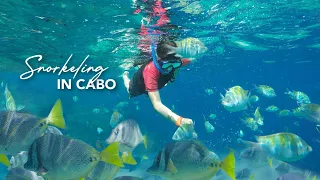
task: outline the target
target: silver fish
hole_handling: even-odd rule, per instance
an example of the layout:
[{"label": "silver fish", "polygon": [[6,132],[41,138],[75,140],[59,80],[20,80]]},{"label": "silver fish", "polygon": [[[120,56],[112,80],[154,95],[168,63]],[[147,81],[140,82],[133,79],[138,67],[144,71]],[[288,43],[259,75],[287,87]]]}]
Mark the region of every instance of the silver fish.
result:
[{"label": "silver fish", "polygon": [[208,51],[208,48],[197,38],[186,38],[181,41],[176,41],[177,47],[178,48],[175,48],[176,53],[186,58],[197,58],[202,55]]},{"label": "silver fish", "polygon": [[143,136],[141,132],[140,128],[136,121],[132,120],[125,120],[127,121],[123,121],[120,123],[113,129],[111,134],[106,141],[109,144],[116,142],[118,142],[120,146],[120,150],[123,154],[123,159],[124,163],[129,164],[136,164],[136,162],[132,156],[132,152],[139,144],[143,142],[146,149],[147,149],[147,140],[146,136]]},{"label": "silver fish", "polygon": [[222,169],[230,176],[232,180],[235,180],[234,168],[235,164],[234,154],[231,152],[221,163],[218,156],[214,152],[210,151],[203,145],[199,141],[189,140],[187,141],[179,141],[170,143],[161,151],[156,156],[152,166],[146,171],[154,175],[158,175],[167,179],[173,180],[190,179],[210,179],[215,176],[218,170]]},{"label": "silver fish", "polygon": [[59,98],[52,109],[47,118],[39,118],[35,116],[29,114],[12,111],[4,111],[0,112],[0,154],[14,155],[22,151],[27,151],[31,144],[39,137],[44,134],[47,129],[49,123],[50,124],[56,126],[60,128],[65,128],[65,124],[62,109],[62,104]]},{"label": "silver fish", "polygon": [[86,177],[97,165],[101,161],[112,164],[116,166],[124,167],[119,156],[119,148],[117,143],[112,144],[100,153],[92,147],[84,142],[79,140],[69,138],[65,136],[48,133],[43,136],[37,139],[31,146],[28,152],[28,160],[24,167],[29,170],[37,171],[41,175],[46,178],[63,180],[66,179],[78,179]]},{"label": "silver fish", "polygon": [[196,140],[198,136],[194,129],[194,124],[182,124],[182,125],[177,128],[179,129],[177,129],[172,137],[172,139],[176,141],[187,140]]},{"label": "silver fish", "polygon": [[[27,162],[28,158],[28,152],[26,151],[22,151],[16,155],[11,157],[10,162],[10,166],[9,168],[23,167],[26,162]],[[58,128],[52,126],[48,126],[48,128],[46,132],[47,133],[51,133],[59,135],[62,135],[61,131],[57,129]]]}]

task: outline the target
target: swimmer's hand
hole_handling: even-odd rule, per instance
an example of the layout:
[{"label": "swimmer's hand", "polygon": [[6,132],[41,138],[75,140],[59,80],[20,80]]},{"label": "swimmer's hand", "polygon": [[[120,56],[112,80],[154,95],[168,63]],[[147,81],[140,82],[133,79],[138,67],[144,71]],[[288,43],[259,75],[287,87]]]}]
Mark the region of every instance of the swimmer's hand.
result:
[{"label": "swimmer's hand", "polygon": [[183,118],[181,122],[181,125],[185,124],[188,125],[192,125],[193,127],[194,124],[192,120],[192,119],[187,118]]},{"label": "swimmer's hand", "polygon": [[197,139],[197,134],[194,129],[194,123],[191,119],[185,118],[184,117],[181,121],[181,124],[174,134],[172,138],[172,139],[177,141],[182,140],[186,140]]}]

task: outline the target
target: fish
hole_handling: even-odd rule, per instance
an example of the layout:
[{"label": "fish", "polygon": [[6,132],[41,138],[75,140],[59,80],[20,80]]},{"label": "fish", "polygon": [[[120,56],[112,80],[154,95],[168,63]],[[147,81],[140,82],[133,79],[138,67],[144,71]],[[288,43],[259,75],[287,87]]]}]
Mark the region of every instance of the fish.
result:
[{"label": "fish", "polygon": [[294,162],[302,159],[307,156],[311,151],[312,153],[312,147],[307,144],[304,140],[297,135],[290,133],[275,133],[277,134],[273,134],[265,136],[256,136],[256,139],[258,142],[269,155],[269,156],[273,157],[278,160],[280,160],[286,162]]},{"label": "fish", "polygon": [[[11,168],[22,167],[23,169],[24,164],[27,162],[28,158],[28,152],[26,151],[22,151],[20,152],[16,155],[15,156],[11,156],[10,160],[10,164],[9,168]],[[48,126],[48,127],[45,133],[50,133],[60,135],[62,135],[62,132],[60,130],[53,126]]]},{"label": "fish", "polygon": [[116,176],[117,173],[119,172],[120,168],[121,167],[117,166],[107,163],[100,161],[99,161],[95,168],[93,170],[87,177],[86,179],[89,180],[107,180],[111,179]]},{"label": "fish", "polygon": [[261,115],[259,111],[259,108],[261,107],[257,107],[254,113],[254,119],[257,123],[259,126],[260,124],[260,126],[264,124],[263,121],[264,119]]},{"label": "fish", "polygon": [[99,134],[103,133],[104,130],[102,128],[98,127],[97,130],[98,135]]},{"label": "fish", "polygon": [[213,132],[215,130],[214,126],[208,121],[205,121],[204,125],[205,123],[205,126],[206,132],[209,133]]},{"label": "fish", "polygon": [[209,95],[213,95],[214,93],[213,89],[212,89],[206,88],[208,89],[205,89],[206,94]]},{"label": "fish", "polygon": [[259,101],[259,97],[255,95],[251,96],[250,95],[249,101],[252,103],[258,102]]},{"label": "fish", "polygon": [[187,140],[193,140],[197,139],[198,136],[196,132],[195,133],[194,125],[195,127],[195,122],[192,124],[183,124],[179,126],[175,132],[172,137],[172,140],[176,141]]},{"label": "fish", "polygon": [[250,93],[246,90],[239,86],[235,86],[228,89],[224,97],[222,94],[220,94],[221,98],[221,103],[227,111],[234,112],[241,111],[247,109],[249,101]]},{"label": "fish", "polygon": [[136,160],[132,157],[132,151],[141,143],[145,144],[144,145],[145,149],[147,149],[147,135],[143,136],[140,130],[140,128],[137,122],[133,120],[125,120],[120,123],[112,130],[111,135],[105,141],[109,144],[116,142],[118,142],[120,147],[120,152],[122,152],[122,158],[124,163],[133,165],[137,164]]},{"label": "fish", "polygon": [[287,109],[283,109],[285,110],[281,110],[278,114],[278,116],[282,117],[291,115],[291,111]]},{"label": "fish", "polygon": [[264,96],[269,98],[276,97],[276,95],[275,91],[272,87],[265,85],[257,85],[259,86],[254,85],[255,88],[257,92]]},{"label": "fish", "polygon": [[201,40],[197,38],[189,37],[190,38],[186,38],[180,41],[175,41],[177,47],[174,48],[175,53],[185,58],[193,59],[194,58],[198,58],[200,57],[208,51],[208,49],[205,45]]},{"label": "fish", "polygon": [[249,128],[254,131],[257,131],[258,129],[258,125],[256,121],[255,122],[254,118],[250,117],[245,117],[247,118],[242,119],[244,118],[240,118],[240,119],[242,122],[244,124]]},{"label": "fish", "polygon": [[98,108],[94,108],[92,111],[93,113],[98,114],[100,113],[100,109]]},{"label": "fish", "polygon": [[285,174],[289,172],[291,168],[292,167],[288,164],[283,162],[282,164],[281,162],[280,166],[279,164],[277,168],[275,168],[276,171],[282,174]]},{"label": "fish", "polygon": [[241,130],[239,130],[239,134],[238,134],[241,139],[244,135],[244,132]]},{"label": "fish", "polygon": [[251,171],[247,168],[245,168],[243,169],[237,173],[236,178],[237,179],[245,179],[250,177],[251,173]]},{"label": "fish", "polygon": [[240,155],[241,159],[245,160],[249,166],[257,167],[272,166],[272,159],[270,158],[268,153],[263,149],[262,145],[258,143],[254,143],[242,140],[243,139],[238,139],[238,142],[241,144],[245,145],[247,148],[246,148],[242,151]]},{"label": "fish", "polygon": [[230,152],[224,160],[220,163],[219,157],[198,141],[194,140],[187,140],[185,141],[178,141],[169,143],[158,153],[153,162],[152,166],[147,169],[147,172],[153,175],[157,175],[167,179],[173,180],[186,179],[210,179],[215,176],[217,172],[221,169],[225,172],[230,176],[232,180],[235,180],[235,158],[233,152]]},{"label": "fish", "polygon": [[112,179],[115,180],[143,180],[143,178],[131,176],[119,176],[119,177]]},{"label": "fish", "polygon": [[43,178],[38,176],[37,175],[35,172],[26,170],[26,169],[19,167],[17,168],[13,168],[9,170],[7,176],[4,178],[7,180],[43,180]]},{"label": "fish", "polygon": [[100,153],[95,149],[91,146],[84,142],[80,140],[74,139],[69,138],[63,135],[59,135],[48,133],[33,142],[28,151],[28,160],[24,166],[25,169],[35,171],[40,175],[45,178],[54,179],[76,179],[85,178],[97,165],[101,161],[117,166],[122,167],[124,166],[119,155],[119,143],[113,143]]},{"label": "fish", "polygon": [[283,94],[286,94],[292,99],[296,100],[298,104],[309,104],[311,103],[310,99],[307,94],[303,93],[305,92],[297,91],[290,91],[288,88],[287,91]]},{"label": "fish", "polygon": [[208,121],[204,115],[203,114],[204,120],[204,125],[207,132],[208,133],[210,133],[214,131],[215,129],[213,125]]},{"label": "fish", "polygon": [[28,153],[27,151],[23,151],[21,152],[16,155],[11,157],[10,160],[10,164],[9,169],[13,168],[17,168],[19,167],[23,168],[24,164],[27,162],[28,158]]},{"label": "fish", "polygon": [[297,117],[301,117],[312,122],[317,124],[318,126],[320,123],[320,105],[316,104],[304,104],[299,107],[293,110],[293,115]]},{"label": "fish", "polygon": [[304,180],[304,177],[298,174],[289,172],[290,173],[288,173],[277,178],[277,180]]},{"label": "fish", "polygon": [[215,119],[217,117],[216,114],[210,114],[210,116],[208,116],[212,119]]},{"label": "fish", "polygon": [[272,106],[268,106],[265,110],[265,111],[270,112],[275,112],[279,111],[279,108],[276,106],[274,105],[270,105]]},{"label": "fish", "polygon": [[49,124],[63,129],[66,127],[63,115],[61,99],[58,99],[49,114],[47,118],[40,118],[30,114],[16,112],[14,111],[4,111],[0,112],[0,154],[10,155],[14,155],[22,151],[27,151],[32,143],[38,138],[45,133],[47,129]]},{"label": "fish", "polygon": [[74,97],[72,98],[74,102],[76,102],[80,99],[76,96],[72,96]]},{"label": "fish", "polygon": [[110,121],[110,125],[113,129],[116,125],[118,125],[119,122],[122,117],[122,115],[116,110],[115,110],[112,115]]}]

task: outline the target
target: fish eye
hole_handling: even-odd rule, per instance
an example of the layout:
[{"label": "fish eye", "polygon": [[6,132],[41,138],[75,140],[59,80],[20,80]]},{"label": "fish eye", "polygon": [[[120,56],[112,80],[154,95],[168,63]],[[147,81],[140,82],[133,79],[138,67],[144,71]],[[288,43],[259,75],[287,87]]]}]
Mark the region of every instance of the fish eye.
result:
[{"label": "fish eye", "polygon": [[212,163],[211,162],[209,166],[211,167],[214,167],[214,164]]},{"label": "fish eye", "polygon": [[115,135],[118,135],[119,131],[117,130],[119,129],[115,130],[114,134],[115,132]]}]

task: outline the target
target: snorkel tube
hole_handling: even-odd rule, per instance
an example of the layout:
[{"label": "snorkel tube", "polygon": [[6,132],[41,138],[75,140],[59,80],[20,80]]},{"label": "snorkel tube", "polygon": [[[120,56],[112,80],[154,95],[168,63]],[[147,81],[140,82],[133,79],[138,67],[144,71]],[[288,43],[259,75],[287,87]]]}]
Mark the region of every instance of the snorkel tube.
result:
[{"label": "snorkel tube", "polygon": [[153,62],[155,66],[159,71],[161,74],[168,74],[168,72],[167,72],[160,67],[157,61],[155,49],[153,42],[151,45],[151,51],[153,52],[151,52],[153,60]]}]

